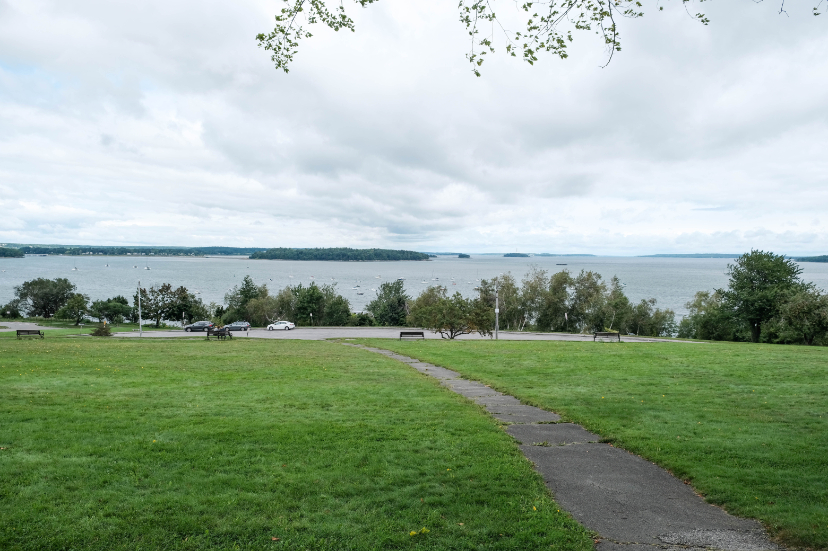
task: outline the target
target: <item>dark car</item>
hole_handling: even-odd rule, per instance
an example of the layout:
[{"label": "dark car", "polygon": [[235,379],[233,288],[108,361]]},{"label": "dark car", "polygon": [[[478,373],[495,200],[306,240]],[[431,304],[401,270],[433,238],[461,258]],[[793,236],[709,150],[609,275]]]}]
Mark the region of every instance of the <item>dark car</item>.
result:
[{"label": "dark car", "polygon": [[237,321],[232,323],[225,326],[225,329],[232,331],[249,331],[250,327],[249,323],[245,321]]},{"label": "dark car", "polygon": [[198,321],[198,322],[185,326],[184,330],[187,332],[198,331],[206,331],[210,329],[214,328],[214,324],[209,321]]}]

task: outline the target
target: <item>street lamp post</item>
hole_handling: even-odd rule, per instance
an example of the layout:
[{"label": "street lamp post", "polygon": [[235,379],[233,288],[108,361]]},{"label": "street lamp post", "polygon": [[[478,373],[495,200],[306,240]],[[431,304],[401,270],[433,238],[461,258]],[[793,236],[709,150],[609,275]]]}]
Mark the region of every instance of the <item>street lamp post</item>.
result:
[{"label": "street lamp post", "polygon": [[142,337],[142,325],[141,304],[141,294],[140,281],[138,281],[138,293],[139,327],[139,337]]},{"label": "street lamp post", "polygon": [[495,285],[495,296],[496,300],[495,309],[495,314],[496,318],[495,323],[495,339],[498,340],[499,324],[499,302],[498,289]]}]

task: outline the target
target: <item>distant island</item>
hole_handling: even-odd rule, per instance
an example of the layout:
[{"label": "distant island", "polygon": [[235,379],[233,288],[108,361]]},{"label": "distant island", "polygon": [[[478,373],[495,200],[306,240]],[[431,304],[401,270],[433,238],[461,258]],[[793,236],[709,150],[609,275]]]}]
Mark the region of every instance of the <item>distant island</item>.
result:
[{"label": "distant island", "polygon": [[404,250],[370,249],[335,248],[309,248],[305,249],[289,248],[273,248],[257,252],[250,255],[250,259],[321,261],[421,261],[430,259],[428,254]]},{"label": "distant island", "polygon": [[0,257],[9,258],[21,258],[25,256],[25,253],[21,250],[16,248],[6,247],[0,247]]},{"label": "distant island", "polygon": [[458,258],[465,259],[463,258],[467,259],[471,257],[470,256],[469,254],[459,253],[458,256]]},{"label": "distant island", "polygon": [[642,255],[638,257],[649,258],[737,258],[743,255],[739,254],[708,253],[697,253],[695,254],[664,254]]},{"label": "distant island", "polygon": [[131,247],[113,246],[52,245],[17,245],[17,248],[25,254],[40,255],[68,255],[72,256],[91,255],[120,256],[202,256],[209,255],[232,256],[246,256],[258,251],[264,251],[266,248],[207,247],[164,247],[142,246]]},{"label": "distant island", "polygon": [[507,253],[502,256],[506,257],[510,257],[508,258],[515,257],[528,257],[531,255],[524,253],[519,253],[515,252],[517,253]]},{"label": "distant island", "polygon": [[795,261],[800,262],[819,262],[824,263],[828,262],[828,255],[820,255],[822,256],[804,257],[794,258]]}]

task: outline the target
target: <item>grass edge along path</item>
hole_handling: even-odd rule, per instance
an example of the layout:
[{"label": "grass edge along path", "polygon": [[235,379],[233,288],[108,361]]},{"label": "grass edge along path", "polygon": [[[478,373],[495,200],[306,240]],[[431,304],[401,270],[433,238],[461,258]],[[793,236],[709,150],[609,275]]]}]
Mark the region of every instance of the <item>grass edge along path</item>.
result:
[{"label": "grass edge along path", "polygon": [[828,550],[828,350],[821,348],[723,343],[688,346],[657,344],[479,341],[400,341],[367,339],[352,341],[393,351],[460,372],[464,377],[482,382],[525,403],[553,411],[599,435],[605,440],[657,464],[689,483],[709,502],[724,507],[730,514],[760,520],[776,540],[789,546]]},{"label": "grass edge along path", "polygon": [[560,549],[588,551],[593,544],[587,531],[554,504],[542,481],[506,434],[476,407],[400,363],[371,353],[326,342],[306,341],[107,340],[90,339],[0,341],[0,380],[5,394],[0,406],[0,549],[414,549]]}]

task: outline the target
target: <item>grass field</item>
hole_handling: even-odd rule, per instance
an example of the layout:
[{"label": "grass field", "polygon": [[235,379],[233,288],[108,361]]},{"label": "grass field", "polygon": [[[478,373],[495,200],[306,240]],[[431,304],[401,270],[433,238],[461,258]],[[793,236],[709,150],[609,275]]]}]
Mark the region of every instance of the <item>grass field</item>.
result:
[{"label": "grass field", "polygon": [[[87,335],[94,331],[98,324],[93,322],[86,324],[82,327],[74,325],[74,322],[63,320],[50,319],[48,320],[23,318],[9,321],[38,323],[46,337],[68,337],[80,335]],[[110,327],[113,332],[121,332],[138,331],[138,323],[124,323],[117,325],[111,325]],[[16,334],[13,330],[6,332],[0,332],[0,339],[10,338],[16,340]],[[142,331],[147,332],[169,330],[169,328],[164,328],[156,329],[154,326],[145,324]],[[0,329],[5,328],[0,326]]]},{"label": "grass field", "polygon": [[762,520],[772,533],[788,544],[828,550],[828,348],[723,343],[707,344],[671,343],[603,343],[476,341],[408,341],[375,340],[365,342],[459,371],[463,376],[486,383],[525,402],[555,411],[601,435],[604,439],[662,465],[689,482],[710,502],[724,506],[730,513]]},{"label": "grass field", "polygon": [[201,339],[48,339],[0,342],[0,549],[74,550],[157,549],[556,549],[587,551],[593,546],[589,534],[553,503],[541,481],[504,431],[475,406],[397,361],[333,343],[242,339],[220,342]]}]

